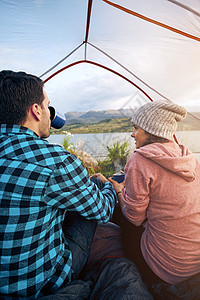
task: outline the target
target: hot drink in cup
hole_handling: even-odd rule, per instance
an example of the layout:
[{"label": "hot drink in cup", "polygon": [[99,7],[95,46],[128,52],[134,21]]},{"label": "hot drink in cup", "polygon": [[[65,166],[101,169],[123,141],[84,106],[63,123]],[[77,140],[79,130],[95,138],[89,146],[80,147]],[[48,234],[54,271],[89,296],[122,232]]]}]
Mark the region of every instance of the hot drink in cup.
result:
[{"label": "hot drink in cup", "polygon": [[114,176],[111,178],[119,183],[123,182],[125,179],[125,174],[122,172],[118,172],[112,175]]}]

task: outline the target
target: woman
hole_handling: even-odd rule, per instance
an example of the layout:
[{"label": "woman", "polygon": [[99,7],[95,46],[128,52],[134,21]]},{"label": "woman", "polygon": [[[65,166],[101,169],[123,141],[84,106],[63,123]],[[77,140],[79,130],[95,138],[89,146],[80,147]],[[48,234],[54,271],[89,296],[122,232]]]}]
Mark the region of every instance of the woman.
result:
[{"label": "woman", "polygon": [[120,184],[110,178],[109,179],[117,193],[122,212],[128,221],[130,226],[126,227],[126,238],[129,244],[129,257],[135,262],[139,269],[144,280],[154,282],[161,280],[171,284],[175,284],[183,281],[200,271],[200,165],[191,152],[185,147],[176,143],[173,138],[178,122],[182,121],[186,116],[186,110],[170,101],[159,101],[146,104],[140,107],[134,114],[132,120],[134,127],[132,135],[136,143],[136,149],[125,166],[125,182]]}]

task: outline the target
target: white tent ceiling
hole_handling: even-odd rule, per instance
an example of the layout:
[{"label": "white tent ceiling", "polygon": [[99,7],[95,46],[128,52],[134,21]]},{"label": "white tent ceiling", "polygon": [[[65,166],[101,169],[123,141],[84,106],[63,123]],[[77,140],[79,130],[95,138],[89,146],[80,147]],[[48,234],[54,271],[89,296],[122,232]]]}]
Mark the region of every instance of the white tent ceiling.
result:
[{"label": "white tent ceiling", "polygon": [[[113,1],[99,0],[59,0],[55,1],[51,0],[0,0],[1,7],[0,26],[0,59],[1,69],[21,70],[41,76],[45,80],[56,72],[58,73],[44,84],[52,104],[56,106],[63,111],[116,108],[132,107],[142,101],[147,101],[146,95],[154,100],[167,98],[184,106],[194,113],[200,111],[200,0],[185,0],[181,1],[169,0],[117,0]],[[67,68],[62,72],[58,71],[73,63],[72,68]]]}]

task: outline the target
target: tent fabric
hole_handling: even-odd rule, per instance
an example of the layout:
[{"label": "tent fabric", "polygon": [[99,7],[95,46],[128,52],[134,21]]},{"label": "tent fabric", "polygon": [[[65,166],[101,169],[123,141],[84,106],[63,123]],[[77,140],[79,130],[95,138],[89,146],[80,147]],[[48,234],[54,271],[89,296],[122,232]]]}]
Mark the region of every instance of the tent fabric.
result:
[{"label": "tent fabric", "polygon": [[[200,41],[200,38],[182,31],[175,28],[162,23],[144,16],[144,15],[139,14],[133,11],[127,9],[112,2],[106,0],[102,0],[105,2],[123,11],[133,15],[140,18],[144,20],[152,23],[174,32],[182,35],[195,40]],[[199,13],[190,9],[190,11],[199,16]],[[182,7],[189,10],[187,6],[184,6],[180,4]],[[178,2],[175,3],[178,5],[179,5]],[[173,2],[172,0],[171,2]]]},{"label": "tent fabric", "polygon": [[[137,85],[153,99],[168,98],[179,104],[196,106],[200,105],[200,90],[199,86],[200,74],[199,42],[200,38],[200,4],[198,0],[186,0],[182,1],[168,0],[137,1],[127,0],[109,1],[105,0],[47,1],[43,0],[27,1],[2,0],[1,5],[1,17],[0,60],[2,69],[22,70],[41,76],[44,80],[60,69],[77,61],[88,60],[105,66],[121,74]],[[46,86],[55,102],[58,101],[57,82],[61,87],[63,92],[67,94],[70,71],[67,69],[50,80]],[[112,90],[113,94],[123,98],[122,94],[128,97],[134,94],[135,88],[121,80],[121,87],[124,86],[124,90]],[[76,74],[84,72],[77,64]],[[88,66],[90,73],[94,70],[93,66]],[[165,24],[164,28],[156,24]],[[65,110],[70,110],[69,103]],[[154,20],[154,24],[146,20]],[[167,29],[174,28],[176,32]],[[105,72],[106,79],[109,75]],[[178,33],[183,32],[186,36]],[[137,16],[144,16],[146,19]],[[50,72],[46,73],[50,68]]]},{"label": "tent fabric", "polygon": [[[134,107],[135,102],[163,99],[169,99],[189,109],[200,124],[198,113],[200,106],[200,0],[194,0],[111,0],[78,0],[74,1],[68,0],[29,0],[0,0],[1,7],[0,16],[0,59],[1,69],[21,70],[39,76],[46,81],[45,87],[53,105],[64,112],[71,110],[71,106],[77,104],[76,110],[95,109],[98,102],[98,108],[104,109],[109,102],[109,108],[115,107],[120,108]],[[78,100],[82,99],[81,108]]]}]

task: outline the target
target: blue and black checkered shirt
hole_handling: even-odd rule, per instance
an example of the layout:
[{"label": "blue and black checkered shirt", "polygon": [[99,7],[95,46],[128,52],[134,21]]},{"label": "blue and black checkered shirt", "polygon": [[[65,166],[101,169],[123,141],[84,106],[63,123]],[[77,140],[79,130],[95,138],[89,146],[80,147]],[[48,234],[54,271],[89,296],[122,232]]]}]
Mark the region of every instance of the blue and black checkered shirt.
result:
[{"label": "blue and black checkered shirt", "polygon": [[78,159],[58,145],[51,144],[40,138],[32,130],[16,125],[0,125],[0,132],[0,256],[0,294],[29,298],[36,298],[42,295],[48,285],[48,291],[54,293],[64,282],[71,280],[72,255],[62,232],[62,225],[65,210],[75,211],[86,218],[104,222],[109,221],[115,207],[115,193],[110,183],[106,183],[101,192],[90,180],[86,170]]}]

